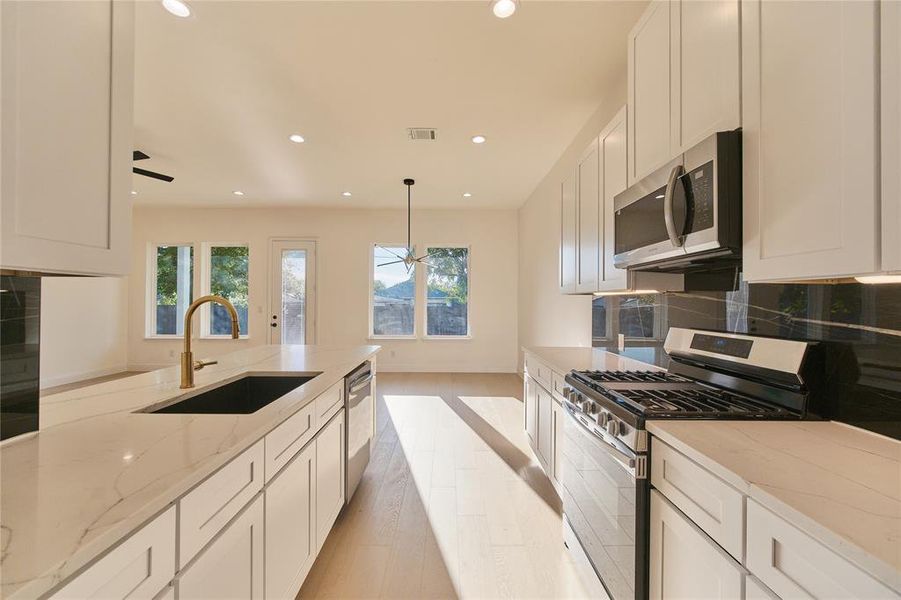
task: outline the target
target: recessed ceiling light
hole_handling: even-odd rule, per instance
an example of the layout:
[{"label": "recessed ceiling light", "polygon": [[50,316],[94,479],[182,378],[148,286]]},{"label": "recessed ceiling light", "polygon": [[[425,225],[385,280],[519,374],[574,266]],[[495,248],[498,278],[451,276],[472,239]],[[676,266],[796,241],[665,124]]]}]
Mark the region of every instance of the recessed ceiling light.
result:
[{"label": "recessed ceiling light", "polygon": [[352,193],[348,191],[344,191],[343,193],[342,191],[342,196],[347,197],[351,197],[352,195]]},{"label": "recessed ceiling light", "polygon": [[235,190],[231,193],[236,196],[244,196],[244,192],[240,190]]},{"label": "recessed ceiling light", "polygon": [[516,9],[516,4],[514,0],[495,0],[492,10],[495,16],[502,19],[507,18],[513,15]]},{"label": "recessed ceiling light", "polygon": [[169,12],[175,16],[182,18],[190,17],[191,11],[188,5],[181,0],[162,0],[163,7]]},{"label": "recessed ceiling light", "polygon": [[473,143],[477,144],[481,144],[485,143],[487,140],[486,136],[480,135],[476,135],[471,138]]},{"label": "recessed ceiling light", "polygon": [[289,140],[295,143],[303,143],[305,142],[305,138],[301,135],[296,133],[289,135]]},{"label": "recessed ceiling light", "polygon": [[468,192],[466,192],[461,195],[465,198],[468,198],[472,196],[472,194]]},{"label": "recessed ceiling light", "polygon": [[139,193],[137,191],[133,190],[129,193],[133,196],[135,196]]}]

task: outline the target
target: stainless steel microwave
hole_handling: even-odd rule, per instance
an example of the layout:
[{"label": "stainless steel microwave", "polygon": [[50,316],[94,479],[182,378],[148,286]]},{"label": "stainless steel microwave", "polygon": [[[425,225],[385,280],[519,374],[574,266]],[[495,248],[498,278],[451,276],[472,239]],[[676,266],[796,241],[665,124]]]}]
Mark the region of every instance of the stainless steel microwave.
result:
[{"label": "stainless steel microwave", "polygon": [[716,133],[618,195],[614,199],[615,250],[614,263],[617,268],[685,273],[739,263],[741,255],[741,133],[737,130]]}]

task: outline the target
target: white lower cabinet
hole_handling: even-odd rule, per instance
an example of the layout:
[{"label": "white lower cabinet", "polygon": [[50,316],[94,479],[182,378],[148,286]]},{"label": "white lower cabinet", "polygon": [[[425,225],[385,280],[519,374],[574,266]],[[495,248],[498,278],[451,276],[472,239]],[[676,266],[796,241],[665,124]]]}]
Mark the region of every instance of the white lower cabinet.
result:
[{"label": "white lower cabinet", "polygon": [[550,393],[541,386],[537,386],[538,431],[537,448],[537,452],[549,477],[553,475],[552,466],[553,462],[553,409],[554,401]]},{"label": "white lower cabinet", "polygon": [[67,599],[80,600],[87,598],[127,598],[135,600],[151,600],[165,588],[175,574],[176,526],[176,510],[171,506],[167,511],[157,517],[70,582],[51,597],[55,600]]},{"label": "white lower cabinet", "polygon": [[316,524],[316,441],[310,443],[292,459],[288,464],[268,485],[265,496],[266,597],[270,599],[295,598],[317,555]]},{"label": "white lower cabinet", "polygon": [[264,506],[263,495],[259,494],[197,557],[177,578],[177,593],[179,600],[195,599],[199,600],[234,599],[262,600],[264,593]]},{"label": "white lower cabinet", "polygon": [[550,464],[552,482],[559,488],[561,484],[560,477],[562,472],[563,448],[564,433],[563,429],[566,417],[565,410],[556,400],[552,402],[552,423],[553,445],[551,465]]},{"label": "white lower cabinet", "polygon": [[862,598],[874,599],[897,598],[897,594],[783,519],[752,500],[748,500],[747,517],[747,568],[779,596],[785,598]]},{"label": "white lower cabinet", "polygon": [[345,502],[345,466],[346,446],[344,422],[345,414],[343,408],[318,434],[316,441],[316,539],[317,552],[321,548]]},{"label": "white lower cabinet", "polygon": [[650,510],[650,599],[677,598],[711,598],[734,599],[742,597],[744,570],[734,560],[656,490],[652,490]]},{"label": "white lower cabinet", "polygon": [[538,403],[537,394],[538,384],[530,377],[527,374],[524,379],[524,425],[525,431],[530,443],[533,448],[537,448],[538,432]]}]

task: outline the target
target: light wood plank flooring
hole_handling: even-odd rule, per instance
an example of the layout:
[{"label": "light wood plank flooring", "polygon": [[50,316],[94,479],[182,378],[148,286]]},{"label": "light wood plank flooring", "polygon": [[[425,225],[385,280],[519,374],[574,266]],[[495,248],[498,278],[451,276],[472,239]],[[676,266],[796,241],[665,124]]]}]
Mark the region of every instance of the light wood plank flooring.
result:
[{"label": "light wood plank flooring", "polygon": [[598,597],[597,583],[581,580],[562,541],[560,500],[531,453],[523,429],[522,380],[513,374],[408,374],[379,373],[377,388],[377,437],[371,462],[355,495],[338,520],[299,594],[299,598],[560,598]]}]

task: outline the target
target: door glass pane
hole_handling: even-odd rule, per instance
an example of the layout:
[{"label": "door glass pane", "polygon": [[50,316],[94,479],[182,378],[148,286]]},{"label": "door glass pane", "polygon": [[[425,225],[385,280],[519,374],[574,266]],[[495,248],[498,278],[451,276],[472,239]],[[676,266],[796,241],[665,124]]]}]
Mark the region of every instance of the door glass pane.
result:
[{"label": "door glass pane", "polygon": [[281,264],[281,312],[279,325],[281,330],[281,344],[306,344],[306,325],[305,318],[306,296],[306,250],[291,249],[282,251]]},{"label": "door glass pane", "polygon": [[469,334],[468,323],[468,275],[469,259],[468,248],[429,248],[427,261],[428,265],[427,288],[427,333],[431,336],[465,336]]},{"label": "door glass pane", "polygon": [[184,315],[192,300],[193,272],[193,247],[188,245],[159,246],[156,248],[155,317],[155,335],[183,335]]},{"label": "door glass pane", "polygon": [[[221,296],[227,299],[234,305],[239,317],[239,330],[242,335],[247,335],[248,301],[248,246],[215,246],[210,248],[210,289],[212,294]],[[231,335],[231,320],[227,310],[222,306],[216,303],[212,303],[210,313],[210,335]]]},{"label": "door glass pane", "polygon": [[374,268],[372,285],[373,327],[372,335],[407,336],[414,334],[415,267],[411,267],[409,271],[399,258],[406,255],[408,249],[401,247],[385,247],[375,246],[374,251]]}]

